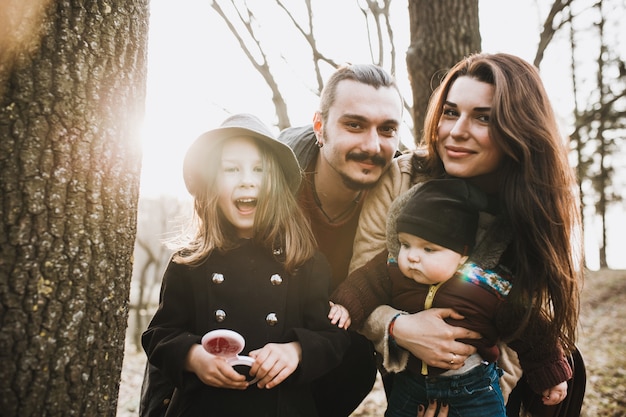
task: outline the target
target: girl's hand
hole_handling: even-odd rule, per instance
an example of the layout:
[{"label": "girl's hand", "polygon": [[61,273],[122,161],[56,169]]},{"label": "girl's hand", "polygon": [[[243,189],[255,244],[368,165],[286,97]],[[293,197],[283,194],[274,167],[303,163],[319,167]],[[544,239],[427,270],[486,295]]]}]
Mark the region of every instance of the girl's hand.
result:
[{"label": "girl's hand", "polygon": [[281,344],[273,343],[269,343],[262,348],[250,352],[249,356],[253,357],[255,361],[250,370],[249,374],[258,378],[257,386],[260,388],[273,388],[279,384],[295,371],[302,358],[302,350],[299,342],[290,342]]},{"label": "girl's hand", "polygon": [[190,349],[186,358],[185,365],[185,369],[195,373],[204,384],[220,388],[236,389],[245,390],[248,386],[245,376],[240,374],[224,359],[209,353],[198,343]]},{"label": "girl's hand", "polygon": [[542,401],[544,405],[555,405],[560,403],[566,398],[568,385],[566,381],[565,381],[553,387],[542,392]]},{"label": "girl's hand", "polygon": [[417,417],[448,417],[449,406],[446,404],[442,404],[440,408],[438,413],[436,415],[437,409],[437,402],[435,401],[429,404],[428,408],[425,409],[423,405],[419,404],[418,410]]},{"label": "girl's hand", "polygon": [[331,321],[332,324],[336,324],[340,328],[342,328],[347,330],[351,323],[350,315],[347,309],[340,304],[336,304],[330,301],[330,305],[331,307],[329,312],[328,317]]}]

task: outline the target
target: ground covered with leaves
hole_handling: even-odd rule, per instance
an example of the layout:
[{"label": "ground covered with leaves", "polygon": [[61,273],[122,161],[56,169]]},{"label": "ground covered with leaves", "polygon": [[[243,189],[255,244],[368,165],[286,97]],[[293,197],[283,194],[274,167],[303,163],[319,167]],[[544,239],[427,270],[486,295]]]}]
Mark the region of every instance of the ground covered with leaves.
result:
[{"label": "ground covered with leaves", "polygon": [[[588,272],[583,288],[581,312],[581,322],[578,346],[584,357],[587,369],[587,389],[581,417],[603,416],[608,417],[626,417],[626,270],[602,270]],[[134,346],[128,345],[126,350],[119,396],[117,417],[126,417],[137,416],[141,384],[145,362],[145,356],[142,351],[137,351]],[[386,407],[386,402],[381,382],[377,381],[375,387],[357,410],[353,413],[352,417],[367,417],[382,416]]]}]

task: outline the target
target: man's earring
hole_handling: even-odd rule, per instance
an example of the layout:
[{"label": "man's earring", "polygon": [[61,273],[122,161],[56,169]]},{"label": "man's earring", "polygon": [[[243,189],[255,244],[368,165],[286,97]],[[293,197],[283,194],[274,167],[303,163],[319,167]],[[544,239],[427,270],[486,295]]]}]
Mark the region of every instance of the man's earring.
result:
[{"label": "man's earring", "polygon": [[316,144],[318,148],[322,148],[324,144],[319,141],[320,140],[316,139]]}]

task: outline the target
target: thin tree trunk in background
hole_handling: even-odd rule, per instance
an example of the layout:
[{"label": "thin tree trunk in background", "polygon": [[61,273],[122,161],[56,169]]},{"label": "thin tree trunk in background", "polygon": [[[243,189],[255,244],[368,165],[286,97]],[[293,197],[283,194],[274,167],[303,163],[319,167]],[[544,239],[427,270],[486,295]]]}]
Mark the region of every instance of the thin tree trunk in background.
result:
[{"label": "thin tree trunk in background", "polygon": [[595,6],[598,10],[599,21],[597,25],[600,44],[600,48],[597,59],[597,80],[599,95],[599,106],[603,111],[598,112],[598,126],[596,135],[597,147],[597,153],[599,161],[599,171],[595,181],[598,194],[598,200],[596,203],[596,210],[601,220],[601,240],[599,250],[599,260],[600,268],[608,268],[606,247],[607,239],[607,231],[606,218],[609,199],[607,195],[610,182],[611,169],[607,160],[611,155],[609,140],[607,137],[607,129],[608,121],[606,108],[605,104],[607,100],[607,92],[609,88],[605,83],[606,72],[606,63],[604,58],[608,56],[605,41],[604,27],[606,22],[603,13],[602,6],[602,2],[598,2]]},{"label": "thin tree trunk in background", "polygon": [[3,416],[115,416],[122,363],[135,235],[141,161],[138,133],[144,110],[148,21],[148,0],[129,0],[124,2],[63,0],[37,1],[6,0],[0,12],[0,95],[0,216],[3,222],[0,237],[0,411]]},{"label": "thin tree trunk in background", "polygon": [[408,4],[410,23],[411,41],[407,53],[407,65],[413,96],[413,111],[414,131],[416,142],[419,142],[423,128],[423,123],[428,101],[433,90],[438,84],[443,74],[458,61],[471,53],[481,51],[481,40],[479,28],[478,0],[409,0]]}]

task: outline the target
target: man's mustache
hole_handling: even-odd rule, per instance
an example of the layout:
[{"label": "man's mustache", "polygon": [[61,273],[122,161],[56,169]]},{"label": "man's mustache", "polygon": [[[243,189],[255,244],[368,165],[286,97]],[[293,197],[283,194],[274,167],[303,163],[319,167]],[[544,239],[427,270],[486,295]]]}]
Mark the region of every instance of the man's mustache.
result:
[{"label": "man's mustache", "polygon": [[385,167],[387,162],[385,158],[378,154],[372,155],[365,153],[357,153],[353,152],[346,155],[346,160],[352,160],[360,162],[370,161],[372,164],[382,166],[380,167]]}]

